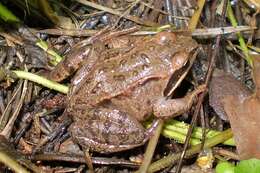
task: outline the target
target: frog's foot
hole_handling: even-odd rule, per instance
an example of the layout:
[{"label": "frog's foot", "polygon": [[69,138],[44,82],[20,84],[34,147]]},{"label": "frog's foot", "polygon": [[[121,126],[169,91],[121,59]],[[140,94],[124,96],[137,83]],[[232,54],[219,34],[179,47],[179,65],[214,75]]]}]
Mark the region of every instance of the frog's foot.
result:
[{"label": "frog's foot", "polygon": [[91,150],[103,153],[116,152],[125,150],[133,148],[144,144],[148,139],[145,130],[141,124],[135,119],[130,116],[126,113],[121,111],[109,108],[105,108],[101,107],[94,110],[90,110],[84,118],[80,118],[76,119],[69,129],[74,140],[84,148],[90,148]]},{"label": "frog's foot", "polygon": [[197,100],[197,95],[204,91],[206,88],[206,86],[205,85],[201,85],[193,91],[189,93],[184,97],[182,98],[173,99],[169,99],[167,100],[164,96],[163,98],[159,98],[155,103],[153,107],[153,111],[155,116],[159,118],[166,119],[168,118],[177,116],[182,114],[188,111],[191,107],[194,101]]}]

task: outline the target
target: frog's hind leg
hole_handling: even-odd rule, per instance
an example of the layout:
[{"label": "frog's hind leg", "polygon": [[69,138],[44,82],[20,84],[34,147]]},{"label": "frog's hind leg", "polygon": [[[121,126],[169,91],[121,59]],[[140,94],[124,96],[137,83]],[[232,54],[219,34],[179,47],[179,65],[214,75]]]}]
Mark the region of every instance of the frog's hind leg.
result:
[{"label": "frog's hind leg", "polygon": [[69,129],[74,140],[84,148],[89,148],[92,150],[103,153],[116,152],[125,150],[139,146],[144,144],[148,139],[146,131],[142,125],[135,119],[130,116],[126,113],[118,110],[109,108],[100,107],[91,110],[86,113],[87,115],[81,118],[74,119],[74,122]]}]

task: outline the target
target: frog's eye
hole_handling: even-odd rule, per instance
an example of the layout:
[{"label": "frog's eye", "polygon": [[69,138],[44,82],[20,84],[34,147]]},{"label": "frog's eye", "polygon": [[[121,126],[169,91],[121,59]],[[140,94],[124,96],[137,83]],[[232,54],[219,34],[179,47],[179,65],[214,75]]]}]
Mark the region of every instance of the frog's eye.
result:
[{"label": "frog's eye", "polygon": [[179,69],[183,67],[187,62],[188,61],[189,53],[188,53],[185,51],[179,51],[181,52],[177,52],[172,58],[172,64],[174,69]]},{"label": "frog's eye", "polygon": [[157,34],[156,33],[155,40],[157,43],[158,44],[163,45],[168,43],[171,42],[173,43],[176,42],[176,35],[174,33],[168,32],[161,32]]}]

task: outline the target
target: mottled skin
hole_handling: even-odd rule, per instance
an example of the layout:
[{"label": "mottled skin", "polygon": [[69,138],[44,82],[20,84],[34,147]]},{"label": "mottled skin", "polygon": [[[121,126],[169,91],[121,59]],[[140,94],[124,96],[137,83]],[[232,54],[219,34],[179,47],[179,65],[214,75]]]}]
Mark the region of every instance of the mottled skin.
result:
[{"label": "mottled skin", "polygon": [[203,89],[201,88],[181,99],[166,100],[164,96],[164,91],[172,75],[186,64],[191,52],[197,47],[197,43],[190,37],[184,36],[176,36],[175,34],[167,32],[163,32],[154,36],[138,37],[127,40],[125,36],[118,39],[124,41],[123,47],[118,44],[108,44],[111,48],[98,53],[95,51],[86,59],[80,73],[77,73],[69,97],[69,103],[66,112],[73,118],[74,122],[69,129],[74,140],[84,148],[89,148],[95,151],[107,153],[120,151],[132,148],[141,145],[149,139],[151,132],[144,129],[140,122],[144,120],[153,113],[158,117],[162,118],[166,118],[179,115],[189,109],[195,97]]}]

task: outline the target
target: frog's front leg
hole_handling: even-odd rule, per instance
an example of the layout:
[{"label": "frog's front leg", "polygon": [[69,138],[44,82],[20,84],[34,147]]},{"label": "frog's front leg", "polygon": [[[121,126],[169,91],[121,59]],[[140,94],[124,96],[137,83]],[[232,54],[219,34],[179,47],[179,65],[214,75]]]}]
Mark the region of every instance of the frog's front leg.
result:
[{"label": "frog's front leg", "polygon": [[201,85],[193,91],[187,94],[185,97],[181,98],[171,99],[167,99],[164,97],[160,98],[156,100],[153,106],[153,111],[155,116],[162,119],[166,119],[180,115],[188,111],[191,107],[194,101],[195,100],[196,100],[198,94],[202,92],[206,89],[206,86],[205,85]]},{"label": "frog's front leg", "polygon": [[51,80],[53,80],[59,82],[65,79],[72,74],[79,68],[83,61],[90,54],[91,50],[91,46],[89,45],[85,45],[85,46],[73,48],[61,62],[48,74],[48,78]]},{"label": "frog's front leg", "polygon": [[82,72],[77,72],[77,74],[74,81],[78,81],[78,78],[83,78],[78,74],[84,73],[86,74],[92,66],[94,64],[91,62],[95,61],[96,63],[97,56],[92,56],[92,58],[89,58],[94,51],[93,44],[95,42],[99,42],[97,41],[106,30],[107,29],[105,29],[98,32],[91,37],[78,43],[71,48],[71,50],[61,62],[49,73],[47,77],[52,80],[59,82],[65,79],[78,70],[82,65],[87,64],[89,64],[80,71]]},{"label": "frog's front leg", "polygon": [[133,148],[142,145],[147,141],[149,137],[146,132],[143,126],[134,118],[127,113],[110,107],[105,107],[101,106],[97,108],[94,108],[83,113],[85,116],[75,117],[74,122],[70,128],[71,135],[75,142],[81,145],[84,149],[89,148],[91,150],[103,153],[116,152],[125,150]]}]

